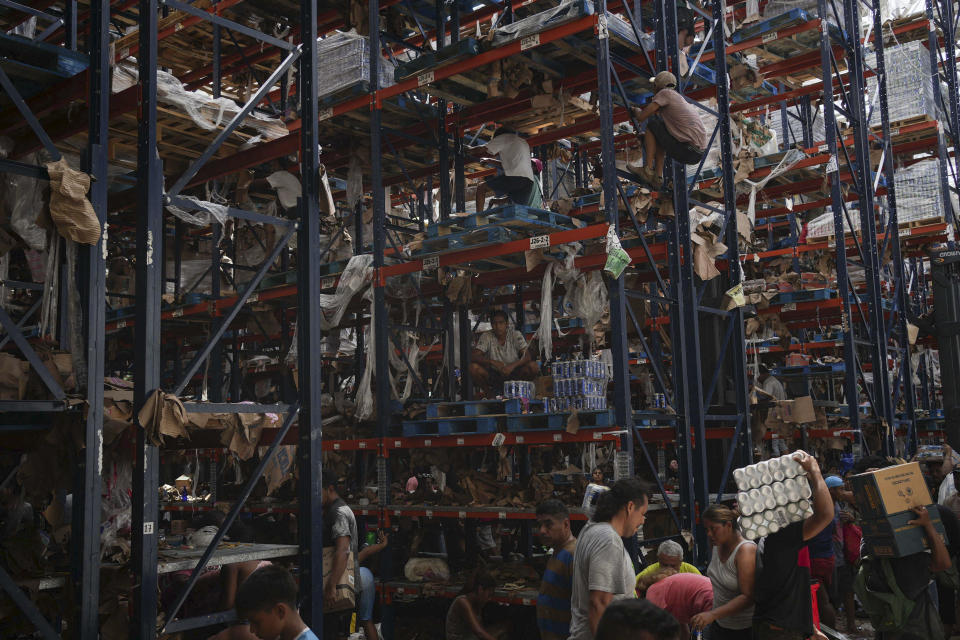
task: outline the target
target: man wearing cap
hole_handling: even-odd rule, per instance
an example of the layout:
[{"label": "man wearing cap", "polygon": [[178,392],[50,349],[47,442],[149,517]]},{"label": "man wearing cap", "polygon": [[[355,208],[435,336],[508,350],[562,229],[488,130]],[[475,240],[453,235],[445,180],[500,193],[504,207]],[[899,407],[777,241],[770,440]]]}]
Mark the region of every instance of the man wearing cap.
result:
[{"label": "man wearing cap", "polygon": [[655,95],[643,109],[632,108],[638,123],[649,120],[644,134],[645,162],[641,169],[628,164],[628,167],[654,188],[661,188],[665,154],[685,164],[697,164],[702,160],[707,144],[707,133],[695,108],[676,90],[677,82],[676,77],[668,71],[661,71],[653,80]]},{"label": "man wearing cap", "polygon": [[494,191],[497,195],[506,196],[514,203],[539,208],[542,204],[540,185],[534,173],[534,165],[529,144],[512,129],[508,127],[500,127],[486,146],[487,151],[498,156],[503,170],[503,175],[490,176],[478,184],[476,192],[476,212],[483,211],[488,190]]}]

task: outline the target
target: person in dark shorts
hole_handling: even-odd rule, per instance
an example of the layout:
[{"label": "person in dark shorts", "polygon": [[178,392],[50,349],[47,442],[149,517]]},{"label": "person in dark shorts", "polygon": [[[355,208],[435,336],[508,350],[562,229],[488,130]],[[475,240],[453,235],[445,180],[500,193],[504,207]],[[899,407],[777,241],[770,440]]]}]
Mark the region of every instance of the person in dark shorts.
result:
[{"label": "person in dark shorts", "polygon": [[503,171],[502,175],[488,177],[477,186],[476,197],[476,211],[483,211],[487,194],[492,190],[496,195],[508,197],[513,203],[532,207],[539,207],[543,204],[539,183],[534,172],[534,166],[529,144],[513,130],[507,127],[500,127],[486,146],[486,150],[499,158]]},{"label": "person in dark shorts", "polygon": [[628,169],[656,188],[661,187],[665,155],[685,164],[698,164],[703,158],[708,139],[707,133],[694,106],[690,105],[682,95],[676,91],[677,79],[672,73],[663,70],[653,80],[655,95],[643,109],[633,108],[634,115],[639,123],[648,121],[644,137],[645,161],[643,166],[628,165]]}]

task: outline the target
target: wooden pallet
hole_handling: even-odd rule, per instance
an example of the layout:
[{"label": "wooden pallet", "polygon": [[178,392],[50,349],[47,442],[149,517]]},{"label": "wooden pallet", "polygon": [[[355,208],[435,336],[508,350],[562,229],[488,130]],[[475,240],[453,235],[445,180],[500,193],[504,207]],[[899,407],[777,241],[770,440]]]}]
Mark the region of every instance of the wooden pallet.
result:
[{"label": "wooden pallet", "polygon": [[923,219],[902,221],[898,221],[898,227],[901,229],[913,229],[932,225],[943,224],[946,220],[941,216]]}]

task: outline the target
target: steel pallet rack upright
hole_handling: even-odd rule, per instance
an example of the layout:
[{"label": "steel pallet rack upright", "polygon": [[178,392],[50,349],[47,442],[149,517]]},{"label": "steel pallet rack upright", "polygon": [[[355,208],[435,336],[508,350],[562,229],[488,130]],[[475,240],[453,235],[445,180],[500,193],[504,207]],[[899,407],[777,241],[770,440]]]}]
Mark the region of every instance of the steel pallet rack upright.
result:
[{"label": "steel pallet rack upright", "polygon": [[[297,221],[231,207],[226,212],[232,218],[276,225],[282,230],[273,249],[214,327],[208,340],[182,372],[171,391],[179,396],[190,386],[194,375],[207,360],[222,353],[221,342],[240,310],[249,302],[269,269],[295,233],[299,233],[297,304],[299,329],[300,399],[292,404],[263,405],[234,402],[185,402],[187,412],[274,413],[283,416],[281,428],[194,568],[186,585],[165,617],[160,632],[169,633],[204,627],[231,619],[232,611],[181,620],[175,617],[232,523],[238,516],[258,479],[295,421],[299,423],[297,434],[301,516],[299,520],[301,613],[318,630],[322,620],[322,575],[320,503],[320,398],[319,263],[319,198],[320,192],[316,48],[317,0],[301,0],[301,44],[293,44],[262,33],[221,16],[218,11],[228,5],[224,1],[211,12],[174,0],[167,0],[162,4],[188,15],[194,22],[205,21],[275,47],[283,52],[282,61],[196,160],[165,189],[163,168],[157,145],[157,116],[158,22],[161,0],[141,0],[139,4],[138,91],[141,99],[138,135],[137,234],[134,413],[161,387],[161,297],[164,285],[162,247],[164,232],[163,208],[171,204],[195,211],[198,205],[181,196],[182,191],[205,180],[201,170],[233,131],[266,98],[273,85],[298,62],[302,125],[298,137],[303,191],[297,209]],[[135,457],[131,568],[136,576],[132,605],[131,636],[146,639],[157,637],[158,523],[159,450],[146,436],[146,430],[139,424]],[[217,248],[213,248],[213,262],[219,262]],[[214,82],[220,81],[214,64]]]},{"label": "steel pallet rack upright", "polygon": [[[84,453],[78,457],[74,477],[73,525],[71,578],[74,594],[69,626],[84,636],[94,637],[99,629],[98,602],[100,567],[100,478],[98,462],[102,450],[104,339],[104,260],[106,229],[96,245],[79,249],[78,272],[72,285],[65,279],[58,294],[66,305],[66,287],[77,286],[82,316],[81,350],[86,361],[86,395],[89,405],[84,424]],[[106,149],[108,132],[110,71],[108,56],[110,0],[91,1],[83,50],[79,46],[77,1],[67,0],[57,15],[48,12],[53,2],[39,9],[12,2],[1,3],[16,15],[39,20],[40,31],[27,46],[46,47],[45,56],[52,51],[88,62],[86,76],[75,79],[88,101],[87,142],[82,154],[82,168],[92,176],[90,199],[100,225],[106,227],[107,183]],[[68,403],[64,391],[37,354],[26,333],[40,304],[38,300],[16,323],[5,310],[0,309],[0,322],[6,335],[4,342],[12,341],[54,400],[0,401],[0,431],[7,433],[49,427],[53,413],[79,411]],[[40,143],[52,162],[60,159],[62,155],[35,112],[5,70],[0,70],[0,87],[10,102],[5,109],[10,115],[15,109],[21,119],[7,120],[21,129],[28,146]],[[0,566],[0,587],[44,639],[60,638],[61,622],[48,620],[5,569]],[[0,160],[0,171],[39,180],[50,180],[46,168],[6,158]],[[6,286],[13,289],[43,290],[44,284],[6,282]],[[69,339],[61,322],[61,347],[67,350]],[[27,153],[18,143],[14,154]],[[62,48],[43,41],[62,42]]]},{"label": "steel pallet rack upright", "polygon": [[[960,6],[953,0],[927,0],[925,4],[928,23],[928,47],[931,65],[934,103],[940,111],[942,127],[938,143],[939,158],[941,165],[941,187],[943,192],[947,218],[954,226],[954,233],[960,228],[960,213],[953,204],[960,191],[960,74],[960,64],[958,60],[957,44],[960,38]],[[946,93],[942,88],[946,84]]]}]

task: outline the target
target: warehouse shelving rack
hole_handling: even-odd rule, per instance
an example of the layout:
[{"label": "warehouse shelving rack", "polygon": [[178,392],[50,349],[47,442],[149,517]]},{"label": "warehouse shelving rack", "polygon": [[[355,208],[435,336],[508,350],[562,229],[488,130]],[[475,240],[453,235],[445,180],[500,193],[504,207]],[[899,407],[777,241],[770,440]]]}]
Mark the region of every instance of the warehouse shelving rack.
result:
[{"label": "warehouse shelving rack", "polygon": [[[163,176],[157,155],[153,153],[157,136],[155,74],[159,58],[158,43],[167,37],[210,20],[212,30],[238,30],[242,26],[200,9],[180,16],[176,24],[162,23],[161,10],[188,11],[180,3],[145,0],[108,3],[104,0],[92,3],[88,18],[91,26],[89,78],[74,77],[51,91],[26,101],[38,119],[54,112],[57,96],[83,97],[91,84],[89,105],[91,173],[97,178],[90,197],[104,222],[107,211],[106,177],[107,112],[112,120],[141,107],[138,99],[143,96],[144,117],[140,118],[138,140],[140,180],[136,191],[137,201],[123,194],[111,199],[110,211],[137,205],[138,284],[136,314],[106,321],[107,331],[136,331],[137,408],[154,388],[168,388],[162,372],[162,358],[159,348],[165,336],[177,335],[179,328],[161,326],[185,318],[224,318],[222,325],[226,332],[236,310],[255,296],[258,301],[282,301],[298,314],[300,406],[290,397],[285,405],[238,405],[211,394],[210,403],[188,403],[188,408],[197,411],[268,411],[286,414],[285,427],[261,444],[299,443],[300,499],[301,525],[301,578],[307,605],[305,613],[318,629],[321,612],[318,581],[310,579],[319,571],[318,556],[307,551],[320,545],[318,470],[321,451],[370,451],[380,456],[382,470],[390,450],[432,446],[485,446],[487,437],[468,436],[445,439],[389,437],[388,422],[392,404],[386,385],[377,385],[378,426],[376,438],[320,441],[318,413],[322,369],[318,293],[335,285],[338,275],[323,265],[324,248],[309,240],[318,236],[319,162],[334,170],[344,166],[349,155],[337,149],[317,153],[321,141],[317,126],[350,113],[369,112],[374,213],[376,234],[372,238],[377,269],[374,306],[380,318],[389,317],[383,289],[387,278],[423,270],[425,259],[388,264],[384,257],[396,255],[386,232],[388,220],[383,205],[384,186],[393,186],[439,174],[441,193],[453,196],[462,211],[464,179],[483,175],[475,170],[467,175],[469,161],[464,150],[467,131],[475,131],[478,126],[529,109],[529,97],[521,96],[513,101],[499,100],[477,106],[449,109],[432,102],[431,107],[442,114],[439,123],[427,121],[410,127],[403,136],[383,126],[382,115],[390,98],[422,89],[418,78],[382,90],[376,86],[380,47],[379,10],[393,3],[371,1],[370,24],[372,61],[370,92],[321,109],[314,80],[317,70],[315,38],[340,24],[335,13],[318,14],[314,1],[303,2],[300,25],[311,25],[305,29],[291,29],[292,39],[300,41],[299,60],[300,79],[295,90],[300,99],[300,119],[290,124],[291,133],[282,138],[215,158],[207,153],[206,162],[197,162],[195,175],[179,182],[187,188],[299,151],[304,188],[298,211],[299,252],[297,284],[282,284],[194,305],[162,306],[161,297],[165,283],[156,261],[147,260],[154,239],[168,236],[163,220],[164,195]],[[676,527],[700,532],[696,551],[702,560],[706,551],[696,514],[711,501],[705,442],[718,440],[729,444],[721,475],[725,479],[732,465],[747,462],[752,454],[746,392],[746,354],[741,310],[721,311],[704,303],[705,291],[693,274],[689,252],[691,231],[685,216],[680,215],[666,225],[666,233],[653,242],[627,248],[634,262],[631,272],[637,271],[651,286],[643,291],[629,291],[622,280],[607,282],[611,303],[611,333],[617,382],[614,389],[617,425],[627,432],[616,437],[626,451],[638,451],[637,468],[645,460],[652,470],[656,468],[647,445],[673,442],[679,446],[683,477]],[[905,280],[901,259],[894,260],[896,289],[888,295],[881,292],[879,274],[884,242],[897,252],[902,241],[906,256],[916,256],[914,237],[920,242],[945,235],[945,225],[934,225],[902,238],[895,221],[895,194],[891,194],[893,156],[931,148],[931,135],[902,143],[892,137],[884,103],[880,106],[885,122],[879,135],[867,127],[862,96],[866,76],[873,73],[864,67],[857,45],[861,35],[850,10],[859,0],[848,0],[842,42],[823,38],[817,51],[762,68],[769,77],[819,67],[822,82],[744,101],[730,99],[726,84],[699,83],[686,94],[693,99],[718,98],[719,139],[722,146],[720,176],[694,179],[689,190],[686,168],[674,165],[668,170],[673,184],[673,201],[677,211],[685,211],[698,197],[697,188],[723,186],[723,211],[730,212],[745,201],[733,188],[733,160],[727,123],[730,113],[758,114],[768,105],[785,107],[799,102],[805,123],[806,167],[825,166],[833,157],[837,162],[836,179],[831,181],[830,200],[834,206],[836,228],[842,229],[843,203],[853,201],[860,203],[860,211],[870,210],[877,197],[885,194],[889,202],[885,228],[881,230],[871,216],[863,216],[860,242],[850,234],[837,244],[838,263],[847,263],[848,248],[861,252],[871,268],[866,294],[852,299],[852,291],[826,303],[797,303],[794,327],[814,328],[817,309],[842,315],[849,328],[858,323],[872,328],[875,343],[865,348],[863,357],[855,353],[860,347],[848,330],[843,341],[832,341],[831,349],[843,344],[846,365],[844,383],[849,397],[857,398],[857,375],[884,371],[873,390],[886,389],[872,420],[891,425],[883,444],[892,448],[893,428],[899,424],[916,433],[909,407],[904,418],[896,417],[897,393],[912,403],[909,375],[898,381],[887,374],[885,349],[902,362],[908,358],[904,337]],[[605,236],[607,224],[621,225],[622,233],[637,222],[619,214],[617,203],[623,196],[615,167],[616,146],[629,142],[633,135],[616,132],[615,127],[630,120],[621,83],[649,74],[655,69],[680,69],[676,38],[676,8],[673,0],[658,0],[642,7],[610,3],[611,9],[628,13],[637,32],[653,29],[657,43],[656,61],[645,52],[626,58],[610,50],[609,38],[595,37],[589,42],[598,65],[568,80],[574,91],[598,91],[598,115],[578,120],[576,124],[531,135],[530,144],[535,148],[562,139],[599,131],[598,140],[579,144],[574,171],[583,183],[587,155],[599,152],[603,174],[604,209],[602,223],[549,234],[549,246]],[[88,516],[99,513],[95,452],[99,450],[102,424],[103,335],[97,330],[89,331],[87,352],[90,370],[87,398],[89,404],[83,500],[74,502],[84,523],[83,535],[77,537],[85,560],[77,565],[77,583],[81,595],[78,628],[96,633],[99,551],[96,519]],[[647,300],[660,311],[654,326],[668,326],[673,351],[669,369],[659,368],[657,388],[669,395],[676,415],[657,427],[635,426],[628,366],[639,358],[627,350],[629,331],[644,335],[630,308],[630,299]],[[144,587],[136,593],[133,636],[147,638],[155,636],[156,598],[150,586],[156,579],[156,545],[148,529],[159,509],[155,492],[158,451],[141,438],[136,492],[144,501],[137,508],[134,541],[137,552],[133,566]],[[949,152],[957,147],[957,95],[955,50],[944,43],[956,42],[958,12],[945,0],[931,1],[926,8],[938,31],[930,31],[931,56],[936,55],[949,89],[939,100],[951,108],[934,146],[942,159],[944,189],[951,188],[947,176],[957,174],[956,155]],[[826,28],[822,18],[770,34],[762,34],[734,44],[725,40],[721,2],[711,3],[709,12],[697,11],[703,33],[710,33],[710,48],[699,53],[702,64],[713,61],[715,77],[724,78],[727,57],[807,31]],[[138,10],[132,19],[139,23],[139,40],[116,56],[137,55],[141,70],[139,85],[110,96],[107,26],[111,13],[129,12],[136,5]],[[225,55],[216,44],[212,63],[181,76],[191,89],[211,84],[214,94],[230,72],[252,65],[270,65],[277,70],[278,51],[290,48],[269,40],[266,44],[248,43],[235,53]],[[845,106],[841,106],[854,130],[851,136],[830,125],[824,152],[811,137],[809,101],[829,85],[849,98]],[[426,138],[436,131],[443,140],[436,151],[447,158],[434,165],[386,176],[386,161],[406,144],[413,144],[411,137]],[[229,332],[219,340],[199,347],[202,356],[176,370],[179,390],[193,389],[197,381],[193,374],[207,355],[212,363],[222,363],[228,354],[237,354]],[[712,372],[704,370],[700,355],[706,339],[699,332],[703,317],[720,318],[726,349]],[[439,256],[438,267],[518,253],[530,247],[529,239]],[[433,82],[497,58],[521,52],[520,42],[492,52],[485,52],[479,60],[462,60],[433,68]],[[552,28],[540,34],[540,44],[592,29],[596,36],[604,34],[599,17],[608,9],[601,1],[601,11],[565,27]],[[90,267],[85,300],[103,300],[103,246],[89,250]],[[742,268],[736,254],[737,234],[736,224],[727,223],[723,235],[732,252],[721,266],[727,287],[740,281]],[[488,19],[498,7],[486,7],[461,16],[456,8],[447,21],[451,36],[481,20]],[[540,270],[527,275],[519,268],[484,274],[476,279],[487,287],[540,277]],[[887,184],[874,187],[868,170],[869,144],[879,143],[887,150],[882,171]],[[18,150],[37,147],[33,132],[19,132],[19,117],[0,115],[0,130],[14,132]],[[758,259],[829,249],[827,242],[759,252]],[[816,180],[766,188],[765,193],[769,198],[784,197],[811,188]],[[374,323],[374,347],[381,354],[391,347],[387,322]],[[55,142],[79,131],[77,123],[50,123],[46,127]],[[535,445],[556,442],[554,434],[539,436],[514,436],[507,444]],[[294,88],[284,83],[278,91],[264,83],[261,87],[273,102],[288,101]],[[86,311],[88,328],[104,326],[104,308],[92,303]],[[603,254],[577,257],[576,264],[583,269],[603,268]],[[357,508],[361,516],[391,517],[389,504]],[[167,621],[167,631],[218,621],[216,619]],[[456,512],[456,517],[473,517],[473,511],[437,506],[433,516]],[[594,441],[594,434],[582,430],[577,436],[561,435],[562,442]],[[726,376],[733,378],[732,390],[721,395],[715,379]],[[400,507],[400,514],[428,517],[427,508]],[[436,26],[407,40],[419,45],[436,33]],[[377,359],[377,378],[383,380],[388,376],[386,358]],[[787,215],[786,206],[759,211],[767,217]],[[840,181],[849,181],[860,188],[853,195],[840,191]],[[875,21],[872,41],[882,50],[881,26]],[[653,363],[658,347],[654,337],[644,355]],[[842,59],[857,73],[844,74],[833,62]],[[239,0],[222,0],[216,6],[218,11],[240,4]],[[5,160],[4,170],[36,171]],[[820,0],[820,16],[832,15],[833,7]],[[231,209],[231,215],[255,219],[261,215]],[[415,205],[421,216],[430,197],[423,195]],[[811,437],[825,437],[835,432],[810,430]],[[529,513],[511,513],[506,517],[527,520]],[[23,414],[39,407],[9,407]],[[751,173],[752,181],[764,176],[764,168]],[[132,230],[128,218],[120,218],[118,224]],[[858,412],[851,406],[850,421],[859,421]],[[246,336],[235,340],[234,344],[260,339]],[[882,55],[875,71],[883,76]],[[285,323],[282,339],[289,335],[289,323]],[[290,220],[279,221],[291,233]],[[68,41],[76,27],[65,29]],[[714,53],[722,48],[728,55],[716,57]],[[919,131],[930,124],[909,125]],[[174,237],[181,240],[185,231],[181,228]],[[238,400],[235,386],[228,397]],[[912,131],[900,126],[899,136]],[[362,308],[357,311],[360,321],[365,321]],[[651,15],[663,16],[663,20],[650,20]],[[454,179],[453,190],[449,190],[451,172]],[[235,507],[234,514],[244,505],[241,500]],[[385,474],[381,476],[381,487],[387,484]],[[451,198],[441,197],[445,208]],[[396,38],[384,38],[385,42],[395,43]],[[447,329],[448,342],[455,339]],[[753,260],[753,253],[741,259]],[[440,209],[449,217],[450,209]],[[281,260],[288,260],[281,249]],[[531,292],[525,285],[524,296]]]}]

